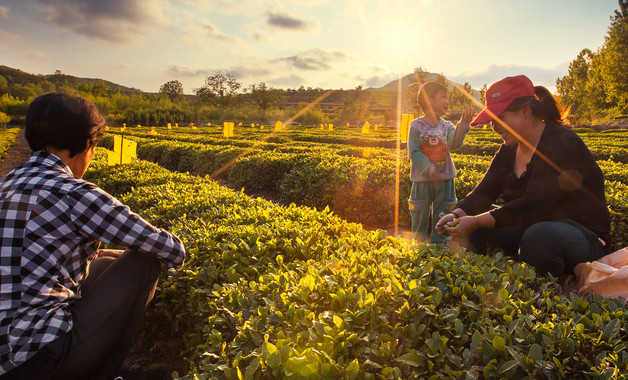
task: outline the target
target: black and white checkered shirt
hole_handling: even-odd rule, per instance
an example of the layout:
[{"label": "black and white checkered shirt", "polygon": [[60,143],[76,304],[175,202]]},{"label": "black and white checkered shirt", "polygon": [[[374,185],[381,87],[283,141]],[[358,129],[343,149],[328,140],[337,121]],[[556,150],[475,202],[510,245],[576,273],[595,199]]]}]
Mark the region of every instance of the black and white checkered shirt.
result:
[{"label": "black and white checkered shirt", "polygon": [[168,267],[182,265],[185,253],[182,243],[176,236],[154,227],[94,184],[74,177],[70,168],[56,156],[48,152],[38,151],[33,154],[29,161],[0,180],[0,375],[25,362],[44,346],[72,328],[72,317],[68,306],[80,296],[80,286],[87,273],[90,262],[96,258],[98,245],[102,242],[155,254]]}]

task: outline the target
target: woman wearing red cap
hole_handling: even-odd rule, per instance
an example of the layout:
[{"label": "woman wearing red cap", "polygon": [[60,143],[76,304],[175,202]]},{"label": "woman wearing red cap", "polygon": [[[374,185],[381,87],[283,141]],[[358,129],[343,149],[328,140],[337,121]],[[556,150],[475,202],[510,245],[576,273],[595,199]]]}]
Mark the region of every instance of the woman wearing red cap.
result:
[{"label": "woman wearing red cap", "polygon": [[[484,255],[489,244],[500,248],[506,253],[534,266],[540,274],[550,273],[555,276],[570,274],[576,264],[597,259],[611,252],[610,231],[610,217],[606,204],[603,175],[593,156],[579,136],[566,126],[557,103],[546,87],[533,85],[527,77],[521,75],[505,78],[493,84],[486,92],[486,106],[472,122],[472,126],[490,122],[494,131],[500,135],[504,142],[494,157],[483,179],[457,206],[452,213],[442,217],[436,226],[439,233],[468,238],[468,249]],[[500,208],[492,205],[499,199],[504,200]]]}]

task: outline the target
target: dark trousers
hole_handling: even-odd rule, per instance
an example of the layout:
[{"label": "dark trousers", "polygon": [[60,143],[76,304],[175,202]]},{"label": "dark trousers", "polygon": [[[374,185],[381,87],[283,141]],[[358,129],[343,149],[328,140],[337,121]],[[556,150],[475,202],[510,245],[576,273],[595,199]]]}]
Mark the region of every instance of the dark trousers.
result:
[{"label": "dark trousers", "polygon": [[607,253],[597,235],[585,227],[570,220],[539,222],[525,229],[515,227],[509,228],[485,229],[477,230],[469,236],[468,250],[485,255],[489,245],[502,249],[504,253],[533,266],[539,274],[551,273],[554,277],[570,274],[578,263],[597,260]]},{"label": "dark trousers", "polygon": [[0,377],[1,380],[10,379],[87,379],[97,376],[111,374],[120,368],[129,350],[133,338],[138,328],[147,304],[152,299],[162,266],[156,257],[127,249],[119,258],[105,257],[94,261],[90,266],[90,272],[82,285],[81,298],[70,306],[74,326],[68,333],[43,347],[36,355],[20,366]]}]

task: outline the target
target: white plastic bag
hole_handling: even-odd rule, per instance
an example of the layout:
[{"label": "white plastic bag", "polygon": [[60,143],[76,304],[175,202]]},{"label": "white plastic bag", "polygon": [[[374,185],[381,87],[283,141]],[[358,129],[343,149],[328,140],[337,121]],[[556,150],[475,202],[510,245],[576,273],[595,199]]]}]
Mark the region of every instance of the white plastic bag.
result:
[{"label": "white plastic bag", "polygon": [[628,246],[601,258],[596,261],[577,264],[574,270],[578,283],[578,292],[591,292],[599,294],[603,296],[612,298],[623,297],[628,300]]}]

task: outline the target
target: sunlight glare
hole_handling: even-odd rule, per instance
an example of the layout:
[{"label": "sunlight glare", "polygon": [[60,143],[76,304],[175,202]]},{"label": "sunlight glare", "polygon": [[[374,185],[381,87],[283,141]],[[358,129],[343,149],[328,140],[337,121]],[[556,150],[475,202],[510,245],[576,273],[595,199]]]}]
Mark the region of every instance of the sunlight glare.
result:
[{"label": "sunlight glare", "polygon": [[388,27],[384,34],[385,43],[391,51],[393,51],[400,55],[404,55],[416,50],[418,41],[417,31],[415,29],[404,24],[396,24]]}]

